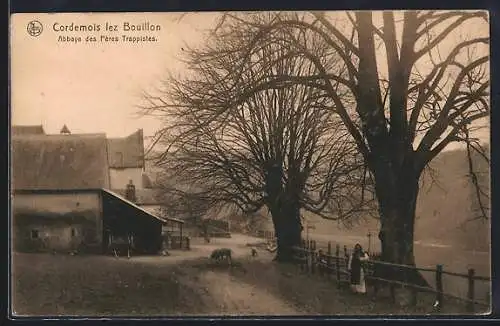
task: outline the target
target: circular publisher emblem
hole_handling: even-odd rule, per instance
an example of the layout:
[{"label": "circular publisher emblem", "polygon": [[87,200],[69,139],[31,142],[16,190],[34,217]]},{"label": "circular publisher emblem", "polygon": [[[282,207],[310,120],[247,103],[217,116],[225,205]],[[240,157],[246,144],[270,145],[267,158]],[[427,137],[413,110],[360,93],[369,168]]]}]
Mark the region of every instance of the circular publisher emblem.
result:
[{"label": "circular publisher emblem", "polygon": [[39,21],[36,20],[30,21],[27,26],[27,30],[28,34],[34,37],[35,37],[39,36],[42,32],[43,31],[43,27],[41,23]]}]

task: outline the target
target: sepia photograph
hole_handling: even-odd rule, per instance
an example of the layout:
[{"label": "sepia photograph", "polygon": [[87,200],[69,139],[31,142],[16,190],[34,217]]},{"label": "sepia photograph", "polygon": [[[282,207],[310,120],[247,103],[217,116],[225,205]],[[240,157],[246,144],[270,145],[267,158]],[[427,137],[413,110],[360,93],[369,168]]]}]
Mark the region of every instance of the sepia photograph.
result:
[{"label": "sepia photograph", "polygon": [[15,13],[10,18],[10,311],[12,317],[85,318],[131,317],[135,318],[267,316],[319,317],[485,315],[491,313],[490,111],[490,27],[488,10],[388,10],[384,11],[266,11],[99,13]]}]

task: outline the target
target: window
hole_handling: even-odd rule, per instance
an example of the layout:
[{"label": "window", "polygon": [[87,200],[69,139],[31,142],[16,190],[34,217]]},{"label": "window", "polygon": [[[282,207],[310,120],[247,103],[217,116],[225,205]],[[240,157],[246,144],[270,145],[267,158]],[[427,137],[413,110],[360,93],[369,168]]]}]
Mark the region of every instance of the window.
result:
[{"label": "window", "polygon": [[39,237],[39,231],[37,230],[31,230],[31,238],[34,239],[38,239]]},{"label": "window", "polygon": [[75,237],[76,235],[76,230],[73,228],[71,228],[71,237]]}]

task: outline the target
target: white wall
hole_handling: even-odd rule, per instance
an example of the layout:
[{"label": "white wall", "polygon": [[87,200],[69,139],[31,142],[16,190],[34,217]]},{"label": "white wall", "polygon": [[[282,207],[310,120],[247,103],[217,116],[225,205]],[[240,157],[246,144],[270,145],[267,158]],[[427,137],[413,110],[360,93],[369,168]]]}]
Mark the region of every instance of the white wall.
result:
[{"label": "white wall", "polygon": [[[35,241],[36,247],[58,249],[75,249],[83,241],[88,245],[99,249],[102,239],[101,198],[98,192],[88,193],[15,194],[12,200],[14,239],[16,249]],[[34,240],[30,238],[30,230],[38,230],[39,238]],[[72,221],[72,217],[83,216],[88,223],[82,224],[82,220]],[[53,217],[52,222],[43,217]],[[57,219],[63,216],[66,220]],[[27,220],[26,216],[33,216]]]},{"label": "white wall", "polygon": [[135,185],[136,189],[143,189],[143,183],[142,179],[143,169],[141,168],[128,168],[120,169],[110,168],[110,189],[126,189],[126,186],[129,182],[129,180],[132,180],[134,185]]}]

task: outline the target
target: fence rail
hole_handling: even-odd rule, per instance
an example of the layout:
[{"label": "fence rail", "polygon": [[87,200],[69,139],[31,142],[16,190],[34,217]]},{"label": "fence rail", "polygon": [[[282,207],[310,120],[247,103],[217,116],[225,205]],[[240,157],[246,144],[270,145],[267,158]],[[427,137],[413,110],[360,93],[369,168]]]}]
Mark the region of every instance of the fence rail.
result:
[{"label": "fence rail", "polygon": [[[489,302],[475,299],[475,281],[482,281],[491,282],[491,277],[477,276],[474,269],[469,269],[467,274],[448,271],[444,271],[442,265],[438,265],[434,268],[426,268],[397,264],[381,261],[379,253],[372,253],[369,260],[364,265],[366,273],[366,281],[374,287],[376,295],[380,286],[389,285],[392,300],[396,302],[395,288],[398,287],[410,289],[412,293],[411,304],[416,305],[417,292],[434,293],[436,299],[435,307],[436,311],[440,311],[445,303],[445,298],[452,299],[465,303],[469,312],[475,312],[475,305],[489,307]],[[303,240],[301,246],[294,247],[294,259],[301,270],[313,274],[317,273],[328,278],[334,278],[339,289],[343,284],[349,283],[350,275],[348,268],[349,252],[346,245],[341,249],[339,244],[335,244],[335,252],[333,252],[331,242],[327,243],[326,253],[321,249],[317,249],[316,240]],[[465,278],[468,282],[467,291],[467,298],[444,292],[443,285],[443,275]],[[428,284],[417,284],[417,279],[409,283],[409,275],[420,275],[419,272],[431,272],[435,274],[435,283],[433,287]],[[274,231],[260,231],[257,235],[270,241],[274,240]],[[402,276],[402,280],[397,278]]]},{"label": "fence rail", "polygon": [[190,238],[189,236],[171,235],[167,237],[164,237],[163,242],[163,246],[167,249],[175,249],[190,250]]}]

